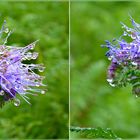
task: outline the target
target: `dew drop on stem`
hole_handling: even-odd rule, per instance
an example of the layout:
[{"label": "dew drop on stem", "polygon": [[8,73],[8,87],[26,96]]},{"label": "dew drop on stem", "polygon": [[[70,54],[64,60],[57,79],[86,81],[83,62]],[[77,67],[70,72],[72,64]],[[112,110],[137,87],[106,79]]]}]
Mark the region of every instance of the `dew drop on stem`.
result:
[{"label": "dew drop on stem", "polygon": [[3,96],[4,95],[4,91],[2,89],[0,92],[0,96]]},{"label": "dew drop on stem", "polygon": [[15,106],[19,106],[20,104],[20,100],[16,98],[15,100],[14,98],[14,104]]},{"label": "dew drop on stem", "polygon": [[107,79],[108,82],[111,83],[113,82],[113,79]]},{"label": "dew drop on stem", "polygon": [[45,94],[45,91],[43,90],[42,89],[41,94]]},{"label": "dew drop on stem", "polygon": [[9,32],[9,28],[6,28],[4,32],[7,33]]}]

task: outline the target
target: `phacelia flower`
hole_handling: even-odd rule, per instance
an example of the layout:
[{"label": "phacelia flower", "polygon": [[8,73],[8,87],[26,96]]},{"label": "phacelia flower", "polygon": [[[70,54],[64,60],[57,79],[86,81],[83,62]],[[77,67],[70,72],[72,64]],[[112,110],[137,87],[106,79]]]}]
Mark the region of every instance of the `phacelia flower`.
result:
[{"label": "phacelia flower", "polygon": [[33,92],[45,93],[45,91],[37,87],[41,86],[45,86],[42,83],[42,81],[44,77],[40,76],[33,71],[36,70],[37,70],[41,72],[43,71],[45,67],[44,68],[43,64],[26,64],[27,60],[35,59],[38,57],[38,53],[36,52],[31,52],[31,50],[33,50],[37,41],[34,42],[24,47],[22,47],[6,46],[5,44],[7,41],[8,36],[10,35],[11,31],[7,31],[7,28],[5,28],[5,24],[4,24],[1,29],[0,32],[1,37],[5,32],[7,35],[3,43],[3,44],[0,45],[0,104],[1,106],[7,101],[9,101],[13,100],[14,101],[14,105],[17,106],[20,104],[20,100],[17,97],[17,95],[20,95],[27,103],[31,103],[28,100],[27,94],[33,94],[34,96]]},{"label": "phacelia flower", "polygon": [[136,96],[140,96],[140,24],[136,23],[132,17],[131,18],[132,26],[134,27],[130,28],[125,25],[126,24],[121,23],[124,30],[123,34],[121,36],[118,40],[114,39],[113,40],[112,42],[106,41],[106,45],[102,45],[102,47],[106,47],[109,49],[106,54],[106,55],[111,62],[111,63],[108,69],[108,76],[107,80],[111,86],[115,87],[116,86],[126,86],[127,84],[131,84],[133,88],[132,90],[133,92]]}]

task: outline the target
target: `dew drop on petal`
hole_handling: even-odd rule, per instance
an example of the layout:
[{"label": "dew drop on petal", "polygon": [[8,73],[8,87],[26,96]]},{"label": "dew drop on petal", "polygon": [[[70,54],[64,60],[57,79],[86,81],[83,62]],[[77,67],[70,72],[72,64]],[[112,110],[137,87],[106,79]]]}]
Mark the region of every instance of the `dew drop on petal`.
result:
[{"label": "dew drop on petal", "polygon": [[136,36],[133,34],[131,34],[131,38],[134,39],[136,39]]},{"label": "dew drop on petal", "polygon": [[20,86],[19,85],[15,85],[15,89],[19,89]]},{"label": "dew drop on petal", "polygon": [[22,87],[22,88],[25,92],[27,89],[26,87]]},{"label": "dew drop on petal", "polygon": [[20,100],[16,98],[15,100],[14,98],[14,104],[15,106],[19,106],[20,104]]},{"label": "dew drop on petal", "polygon": [[37,84],[36,83],[36,87],[39,87],[41,85]]}]

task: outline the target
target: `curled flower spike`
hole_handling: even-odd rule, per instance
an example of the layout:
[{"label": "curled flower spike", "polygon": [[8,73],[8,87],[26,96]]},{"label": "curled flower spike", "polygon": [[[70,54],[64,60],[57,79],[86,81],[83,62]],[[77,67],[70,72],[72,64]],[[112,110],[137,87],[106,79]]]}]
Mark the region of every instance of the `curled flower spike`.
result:
[{"label": "curled flower spike", "polygon": [[[31,94],[35,95],[31,92],[36,92],[45,93],[45,91],[38,88],[40,86],[44,86],[42,83],[42,81],[44,77],[40,76],[33,71],[36,70],[37,70],[41,72],[43,71],[45,67],[44,68],[43,64],[26,64],[24,63],[26,59],[27,60],[35,59],[38,57],[38,53],[34,52],[29,51],[32,50],[33,50],[37,41],[34,42],[24,47],[22,47],[6,46],[5,43],[6,42],[9,36],[9,32],[11,31],[7,31],[7,27],[6,30],[8,34],[5,41],[2,43],[4,44],[0,45],[0,105],[2,106],[5,102],[10,100],[14,100],[14,105],[19,107],[20,101],[21,100],[17,99],[17,94],[19,94],[26,102],[30,104],[29,99],[29,97],[27,97],[27,94]],[[5,30],[4,27],[4,25],[0,31],[1,35]]]},{"label": "curled flower spike", "polygon": [[[106,47],[109,49],[106,54],[106,55],[111,62],[111,63],[108,69],[108,78],[107,80],[111,86],[126,86],[127,84],[131,84],[133,88],[132,87],[132,91],[136,96],[140,96],[140,24],[136,23],[132,17],[131,16],[131,20],[133,28],[130,28],[125,25],[126,24],[121,23],[124,30],[124,32],[122,36],[117,40],[114,41],[114,39],[112,42],[106,41],[106,45],[102,45],[102,47]],[[128,42],[125,38],[125,36],[127,36],[132,40]]]}]

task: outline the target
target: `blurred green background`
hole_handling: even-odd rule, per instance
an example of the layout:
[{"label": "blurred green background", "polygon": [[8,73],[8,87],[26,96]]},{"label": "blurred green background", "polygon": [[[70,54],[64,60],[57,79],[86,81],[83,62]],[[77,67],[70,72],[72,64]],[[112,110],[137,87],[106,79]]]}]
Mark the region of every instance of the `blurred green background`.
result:
[{"label": "blurred green background", "polygon": [[0,111],[0,139],[14,138],[23,139],[23,138],[30,139],[38,139],[61,138],[68,138],[68,2],[18,2],[19,1],[11,2],[4,2],[0,2],[0,20],[1,26],[5,18],[8,26],[11,30],[14,30],[13,34],[9,37],[7,45],[26,46],[34,41],[40,39],[36,46],[35,51],[39,52],[39,58],[33,63],[44,63],[46,68],[44,73],[41,73],[41,75],[45,76],[44,84],[48,84],[48,92],[44,95],[39,94],[38,96],[30,96],[30,101],[32,105],[28,105],[24,100],[21,100],[21,104],[19,107],[15,107],[12,102],[5,105]]},{"label": "blurred green background", "polygon": [[[107,83],[106,78],[106,74],[109,63],[110,63],[105,56],[106,48],[101,48],[100,45],[105,44],[104,40],[110,40],[110,41],[114,38],[118,38],[123,33],[123,29],[121,27],[120,21],[131,27],[131,24],[129,14],[136,20],[136,22],[140,23],[140,3],[131,1],[127,2],[76,2],[72,1],[71,4],[71,108],[70,112],[71,122],[71,126],[88,127],[94,127],[111,128],[119,137],[124,138],[140,138],[140,99],[132,95],[131,89],[130,85],[124,88],[113,88]],[[80,137],[71,131],[71,138]]]}]

